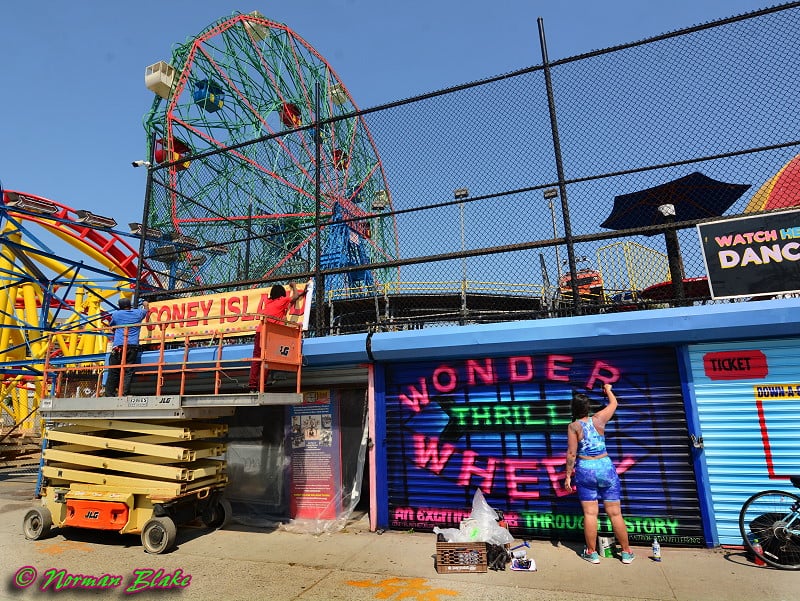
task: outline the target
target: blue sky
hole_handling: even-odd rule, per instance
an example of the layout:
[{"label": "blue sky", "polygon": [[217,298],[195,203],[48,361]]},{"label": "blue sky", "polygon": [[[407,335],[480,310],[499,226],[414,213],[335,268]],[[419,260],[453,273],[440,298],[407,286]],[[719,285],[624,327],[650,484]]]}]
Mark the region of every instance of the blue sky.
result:
[{"label": "blue sky", "polygon": [[491,3],[468,0],[408,0],[393,3],[362,0],[290,0],[244,4],[217,0],[142,0],[135,2],[32,0],[28,2],[0,2],[2,93],[0,97],[0,180],[4,187],[47,197],[72,207],[114,217],[123,229],[129,221],[140,221],[145,180],[145,170],[131,168],[131,161],[145,157],[145,135],[142,121],[154,97],[144,86],[145,66],[170,57],[172,46],[192,37],[215,20],[235,12],[257,10],[269,18],[286,24],[318,50],[344,81],[357,105],[364,108],[541,63],[536,18],[543,17],[551,61],[770,6],[763,0],[674,0],[662,3],[630,0],[539,2],[532,0],[501,0]]}]

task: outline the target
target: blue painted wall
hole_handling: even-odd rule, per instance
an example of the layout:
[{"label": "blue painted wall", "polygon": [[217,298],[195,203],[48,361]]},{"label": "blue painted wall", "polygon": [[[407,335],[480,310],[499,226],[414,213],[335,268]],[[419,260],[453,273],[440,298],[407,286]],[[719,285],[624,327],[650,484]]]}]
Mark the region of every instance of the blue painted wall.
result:
[{"label": "blue painted wall", "polygon": [[800,430],[800,338],[693,345],[688,348],[699,427],[698,434],[703,436],[703,453],[707,466],[707,484],[713,504],[714,526],[720,544],[739,545],[743,543],[738,521],[740,508],[750,495],[763,490],[777,489],[797,492],[789,481],[789,476],[800,474],[800,446],[797,441]]}]

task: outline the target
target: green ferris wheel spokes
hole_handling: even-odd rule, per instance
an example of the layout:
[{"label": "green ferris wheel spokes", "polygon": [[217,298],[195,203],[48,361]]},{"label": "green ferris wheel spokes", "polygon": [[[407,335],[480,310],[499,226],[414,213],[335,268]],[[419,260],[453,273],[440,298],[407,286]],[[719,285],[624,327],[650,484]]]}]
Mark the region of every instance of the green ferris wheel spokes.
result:
[{"label": "green ferris wheel spokes", "polygon": [[[159,85],[147,85],[157,94],[145,122],[152,162],[168,166],[154,171],[148,225],[162,235],[149,242],[146,254],[162,261],[175,288],[187,282],[192,285],[221,283],[310,270],[315,267],[316,163],[315,125],[319,123],[322,230],[322,268],[364,265],[398,259],[396,222],[391,212],[391,196],[375,143],[349,94],[335,72],[315,50],[288,27],[252,12],[223,18],[174,50],[170,65],[150,66],[145,79],[159,77]],[[369,270],[364,268],[326,281],[326,288],[338,296],[359,295],[372,284],[383,284],[398,278],[395,269]],[[318,115],[315,110],[317,89],[320,95]]]}]

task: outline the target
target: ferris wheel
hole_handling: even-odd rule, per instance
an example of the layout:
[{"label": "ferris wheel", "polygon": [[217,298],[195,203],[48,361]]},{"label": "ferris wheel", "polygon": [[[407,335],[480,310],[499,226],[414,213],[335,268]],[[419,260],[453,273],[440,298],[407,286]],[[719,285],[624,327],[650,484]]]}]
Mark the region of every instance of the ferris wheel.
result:
[{"label": "ferris wheel", "polygon": [[[350,116],[358,110],[344,85],[322,55],[292,30],[255,12],[223,18],[174,50],[170,63],[160,62],[146,68],[145,83],[157,95],[145,120],[152,175],[147,226],[151,233],[144,255],[165,264],[162,273],[169,274],[170,287],[223,283],[308,271],[316,267],[317,184],[319,180],[321,269],[382,263],[398,258],[397,230],[388,186],[377,148],[362,116]],[[397,269],[364,269],[326,278],[325,287],[340,297],[362,294],[371,286],[397,279]]]}]

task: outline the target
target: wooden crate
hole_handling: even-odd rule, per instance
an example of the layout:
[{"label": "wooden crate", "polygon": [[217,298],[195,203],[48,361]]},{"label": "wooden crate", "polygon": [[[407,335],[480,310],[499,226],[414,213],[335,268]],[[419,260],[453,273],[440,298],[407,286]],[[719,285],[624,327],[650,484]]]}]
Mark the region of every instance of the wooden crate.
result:
[{"label": "wooden crate", "polygon": [[487,573],[487,546],[486,542],[454,543],[436,541],[436,571],[441,574],[454,573]]}]

